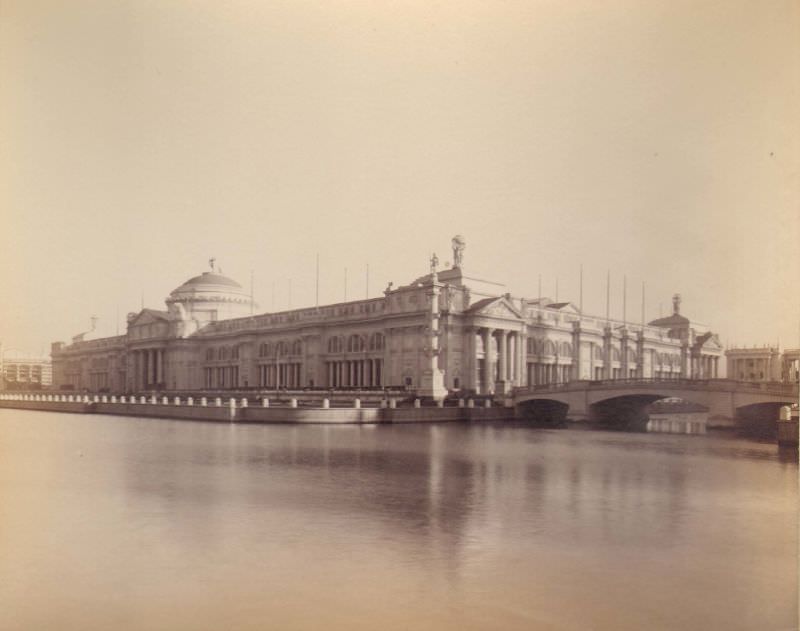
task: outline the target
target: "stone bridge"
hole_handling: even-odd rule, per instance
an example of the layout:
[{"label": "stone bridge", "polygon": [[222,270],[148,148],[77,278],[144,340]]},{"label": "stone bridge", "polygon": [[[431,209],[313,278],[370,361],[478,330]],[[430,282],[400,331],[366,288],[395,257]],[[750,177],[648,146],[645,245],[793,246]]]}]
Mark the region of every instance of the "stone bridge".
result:
[{"label": "stone bridge", "polygon": [[661,399],[673,397],[702,406],[708,410],[709,420],[719,425],[733,425],[741,415],[760,409],[776,418],[780,406],[798,402],[798,384],[778,382],[753,383],[724,379],[699,380],[683,379],[675,380],[632,379],[595,381],[581,380],[561,384],[524,387],[516,388],[511,395],[518,416],[529,416],[536,410],[543,411],[545,416],[568,418],[572,420],[585,421],[599,420],[611,411],[637,410],[641,413],[649,404]]}]

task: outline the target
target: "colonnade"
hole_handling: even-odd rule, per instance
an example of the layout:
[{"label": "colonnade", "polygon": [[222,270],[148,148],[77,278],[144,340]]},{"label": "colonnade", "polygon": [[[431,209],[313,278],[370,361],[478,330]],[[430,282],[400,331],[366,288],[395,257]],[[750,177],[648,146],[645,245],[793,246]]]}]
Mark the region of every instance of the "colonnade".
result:
[{"label": "colonnade", "polygon": [[154,387],[165,382],[164,371],[164,349],[154,348],[156,349],[143,349],[131,351],[133,370],[133,388],[136,390]]},{"label": "colonnade", "polygon": [[692,378],[707,379],[718,378],[718,369],[719,357],[709,356],[692,357],[692,367],[691,372]]},{"label": "colonnade", "polygon": [[494,392],[497,385],[501,389],[517,385],[522,385],[525,350],[523,335],[518,331],[485,327],[478,327],[473,332],[472,338],[474,343],[476,335],[481,337],[483,345],[483,358],[478,357],[477,344],[473,343],[469,350],[473,364],[474,373],[473,385],[482,393]]},{"label": "colonnade", "polygon": [[289,388],[298,388],[304,386],[302,375],[302,363],[298,362],[284,362],[286,363],[268,364],[260,364],[258,367],[258,383],[259,387],[276,388],[284,387]]},{"label": "colonnade", "polygon": [[375,387],[383,385],[383,359],[369,359],[335,361],[325,362],[327,382],[327,387]]},{"label": "colonnade", "polygon": [[556,384],[569,382],[572,378],[572,363],[564,364],[555,362],[551,363],[535,362],[527,363],[527,383],[521,385],[535,385]]}]

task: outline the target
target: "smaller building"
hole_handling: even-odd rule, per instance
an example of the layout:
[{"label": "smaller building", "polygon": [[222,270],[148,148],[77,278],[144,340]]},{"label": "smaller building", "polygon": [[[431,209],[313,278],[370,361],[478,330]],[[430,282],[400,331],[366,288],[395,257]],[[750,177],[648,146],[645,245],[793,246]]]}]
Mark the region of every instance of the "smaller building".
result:
[{"label": "smaller building", "polygon": [[800,348],[796,349],[787,349],[782,353],[781,362],[781,380],[785,382],[795,383],[800,382]]},{"label": "smaller building", "polygon": [[43,387],[49,387],[52,383],[52,367],[50,359],[14,349],[3,352],[0,344],[0,372],[2,372],[2,388],[14,390],[39,389]]},{"label": "smaller building", "polygon": [[740,348],[731,348],[726,351],[727,369],[727,377],[732,380],[751,382],[774,382],[787,380],[784,376],[783,357],[778,347],[762,346],[764,347]]}]

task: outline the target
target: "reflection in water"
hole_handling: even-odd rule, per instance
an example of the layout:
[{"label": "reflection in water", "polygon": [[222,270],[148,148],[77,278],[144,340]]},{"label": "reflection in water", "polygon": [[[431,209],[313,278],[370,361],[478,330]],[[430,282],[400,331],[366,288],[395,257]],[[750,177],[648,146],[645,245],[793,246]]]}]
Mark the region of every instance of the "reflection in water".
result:
[{"label": "reflection in water", "polygon": [[580,629],[698,628],[777,629],[796,626],[796,462],[770,445],[725,438],[536,430],[516,425],[446,425],[358,427],[229,425],[0,410],[0,563],[15,579],[0,586],[0,610],[15,612],[4,628],[198,628],[291,628]]}]

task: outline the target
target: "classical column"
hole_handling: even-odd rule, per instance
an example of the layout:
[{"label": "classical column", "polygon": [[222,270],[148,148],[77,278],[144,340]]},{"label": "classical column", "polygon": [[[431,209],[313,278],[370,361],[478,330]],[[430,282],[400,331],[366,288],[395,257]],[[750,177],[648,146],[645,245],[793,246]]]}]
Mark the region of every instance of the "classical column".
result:
[{"label": "classical column", "polygon": [[507,353],[506,355],[507,333],[505,330],[500,330],[499,332],[498,345],[498,381],[504,382],[507,378],[506,369],[507,368],[506,363]]},{"label": "classical column", "polygon": [[390,354],[393,341],[393,329],[389,328],[384,330],[384,351],[380,367],[380,385],[391,385],[393,380],[395,378],[392,374],[392,366]]},{"label": "classical column", "polygon": [[515,385],[516,377],[516,339],[514,331],[507,334],[507,354],[508,372],[507,377],[511,384],[511,385]]},{"label": "classical column", "polygon": [[621,347],[621,374],[623,379],[627,379],[629,376],[629,353],[628,332],[626,328],[623,328],[621,332],[620,349]]},{"label": "classical column", "polygon": [[477,390],[479,386],[476,380],[477,365],[476,332],[475,328],[469,326],[464,328],[465,342],[464,380],[462,387],[466,389],[473,389]]},{"label": "classical column", "polygon": [[493,357],[491,341],[492,341],[492,330],[486,326],[483,330],[484,358],[484,375],[482,387],[482,393],[485,394],[489,393],[492,389],[492,369]]}]

